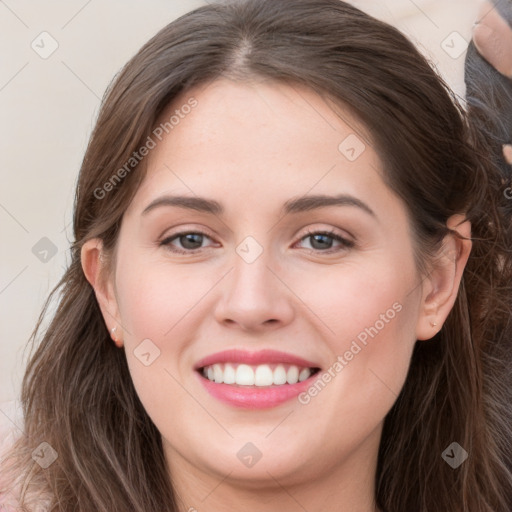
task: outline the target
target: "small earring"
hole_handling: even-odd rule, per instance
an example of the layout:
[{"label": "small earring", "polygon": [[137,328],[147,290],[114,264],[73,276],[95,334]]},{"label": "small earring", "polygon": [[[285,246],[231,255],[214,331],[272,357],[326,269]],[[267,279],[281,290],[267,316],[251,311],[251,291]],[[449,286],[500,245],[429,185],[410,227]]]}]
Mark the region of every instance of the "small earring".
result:
[{"label": "small earring", "polygon": [[431,326],[433,327],[437,326],[437,322],[433,321],[430,321]]}]

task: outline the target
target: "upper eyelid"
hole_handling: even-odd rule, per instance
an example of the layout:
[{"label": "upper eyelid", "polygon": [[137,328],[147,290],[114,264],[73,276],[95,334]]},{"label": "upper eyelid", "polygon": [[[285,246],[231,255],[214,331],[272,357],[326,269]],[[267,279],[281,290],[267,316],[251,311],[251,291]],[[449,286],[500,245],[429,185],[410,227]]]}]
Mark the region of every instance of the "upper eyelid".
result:
[{"label": "upper eyelid", "polygon": [[193,228],[189,229],[181,229],[173,233],[167,234],[162,235],[158,240],[163,241],[171,239],[188,234],[200,234],[208,237],[214,240],[215,236],[211,234],[206,228]]},{"label": "upper eyelid", "polygon": [[[299,237],[302,238],[307,235],[311,234],[326,233],[330,235],[336,235],[345,238],[356,239],[351,233],[346,230],[341,230],[340,228],[330,227],[324,228],[320,227],[318,228],[314,228],[308,227],[306,231]],[[163,240],[180,235],[189,234],[202,234],[207,236],[211,238],[216,238],[207,228],[199,227],[201,228],[192,228],[178,229],[180,230],[170,234],[164,234],[159,237],[160,240]]]}]

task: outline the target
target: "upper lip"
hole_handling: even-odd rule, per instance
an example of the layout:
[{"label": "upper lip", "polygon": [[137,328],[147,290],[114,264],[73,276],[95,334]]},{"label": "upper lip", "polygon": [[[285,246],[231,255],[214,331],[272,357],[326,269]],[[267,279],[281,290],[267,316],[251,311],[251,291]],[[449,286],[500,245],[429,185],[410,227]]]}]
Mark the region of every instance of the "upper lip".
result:
[{"label": "upper lip", "polygon": [[225,363],[229,362],[238,363],[244,363],[250,365],[255,365],[267,363],[278,363],[295,365],[300,367],[309,368],[319,368],[320,366],[315,363],[298,356],[284,352],[267,349],[255,352],[250,352],[240,349],[228,349],[205,357],[196,363],[194,367],[195,370],[218,363]]}]

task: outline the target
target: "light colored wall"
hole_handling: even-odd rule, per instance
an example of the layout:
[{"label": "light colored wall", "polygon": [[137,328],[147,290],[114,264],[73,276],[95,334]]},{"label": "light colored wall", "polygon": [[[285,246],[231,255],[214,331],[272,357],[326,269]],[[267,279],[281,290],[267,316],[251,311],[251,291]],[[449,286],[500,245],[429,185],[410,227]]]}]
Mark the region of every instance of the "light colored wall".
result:
[{"label": "light colored wall", "polygon": [[[74,188],[80,164],[104,90],[114,75],[139,47],[162,27],[183,13],[206,3],[200,0],[96,0],[39,2],[26,0],[6,0],[0,3],[0,159],[0,228],[2,233],[0,259],[0,403],[17,399],[27,353],[24,349],[46,296],[60,278],[67,263],[69,242],[72,238],[71,223]],[[450,53],[464,49],[463,39],[469,42],[471,27],[477,12],[477,0],[385,0],[352,0],[354,5],[397,26],[409,35],[436,64],[440,71],[459,94],[463,94],[463,52],[456,58],[443,51],[443,41]],[[48,36],[39,36],[45,30],[58,44],[56,51],[44,60],[31,46],[32,42],[39,52],[49,51],[53,43]],[[56,254],[44,262],[44,248],[54,246]],[[31,251],[38,243],[42,243],[39,258]],[[39,242],[46,237],[50,242]]]}]

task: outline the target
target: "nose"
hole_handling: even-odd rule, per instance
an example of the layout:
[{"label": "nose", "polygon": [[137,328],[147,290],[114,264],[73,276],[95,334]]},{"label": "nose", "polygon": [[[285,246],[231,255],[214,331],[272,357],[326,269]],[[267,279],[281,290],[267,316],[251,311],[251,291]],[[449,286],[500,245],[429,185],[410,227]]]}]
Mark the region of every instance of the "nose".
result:
[{"label": "nose", "polygon": [[249,263],[236,254],[234,260],[234,268],[226,277],[223,284],[222,295],[217,303],[215,311],[215,317],[218,322],[229,328],[237,328],[244,331],[261,332],[282,327],[292,322],[295,313],[293,299],[293,293],[286,283],[286,279],[279,270],[272,262],[265,251],[254,261]]}]

